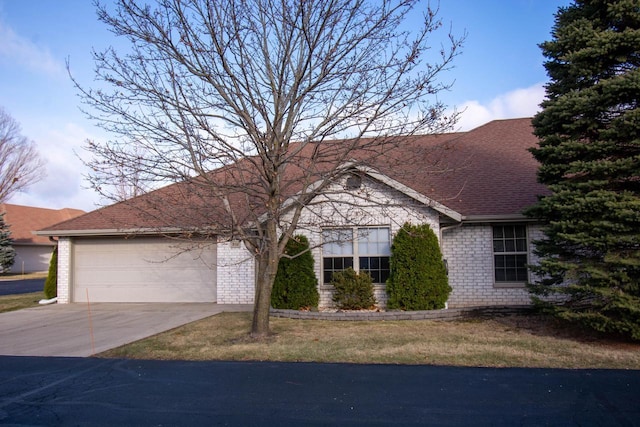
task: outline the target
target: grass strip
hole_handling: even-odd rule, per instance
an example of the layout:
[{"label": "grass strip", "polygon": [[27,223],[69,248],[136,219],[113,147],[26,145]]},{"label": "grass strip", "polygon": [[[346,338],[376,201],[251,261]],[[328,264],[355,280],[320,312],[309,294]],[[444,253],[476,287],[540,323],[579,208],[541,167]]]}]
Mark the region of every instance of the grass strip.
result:
[{"label": "grass strip", "polygon": [[249,339],[250,313],[223,313],[101,354],[100,357],[176,360],[212,360],[400,364],[416,364],[495,367],[592,368],[640,369],[640,344],[593,335],[577,329],[563,326],[551,319],[536,315],[450,321],[376,321],[350,322],[284,319],[272,318],[271,323],[273,336],[261,342]]}]

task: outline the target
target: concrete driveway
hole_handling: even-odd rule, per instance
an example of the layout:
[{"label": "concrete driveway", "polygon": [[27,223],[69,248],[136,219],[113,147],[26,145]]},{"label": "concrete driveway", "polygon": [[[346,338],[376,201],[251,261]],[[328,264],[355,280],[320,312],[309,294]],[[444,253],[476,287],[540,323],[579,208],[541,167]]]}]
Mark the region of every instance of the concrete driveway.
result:
[{"label": "concrete driveway", "polygon": [[0,355],[86,357],[201,319],[226,311],[251,311],[252,305],[220,305],[209,303],[97,303],[90,306],[79,304],[56,304],[3,313],[0,313]]}]

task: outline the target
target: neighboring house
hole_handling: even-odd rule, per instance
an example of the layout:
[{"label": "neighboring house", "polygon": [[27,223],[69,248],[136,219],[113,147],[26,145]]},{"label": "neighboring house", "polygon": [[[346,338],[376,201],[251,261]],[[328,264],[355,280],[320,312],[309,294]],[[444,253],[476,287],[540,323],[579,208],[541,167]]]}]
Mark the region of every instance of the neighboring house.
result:
[{"label": "neighboring house", "polygon": [[[381,164],[371,168],[355,167],[350,175],[341,177],[328,192],[331,196],[319,196],[303,213],[298,233],[307,235],[313,248],[322,306],[331,306],[331,289],[328,283],[333,272],[350,266],[370,272],[374,278],[376,296],[383,305],[386,300],[384,282],[389,273],[390,246],[394,235],[405,222],[428,223],[438,236],[448,268],[449,282],[453,289],[448,302],[449,307],[526,304],[530,302],[525,286],[530,277],[525,264],[537,262],[532,253],[532,241],[541,236],[540,225],[522,215],[523,209],[536,202],[538,195],[547,194],[547,189],[536,181],[537,164],[527,149],[537,144],[529,118],[494,121],[468,132],[412,137],[404,150],[415,150],[415,160],[399,170]],[[137,198],[129,202],[116,204],[44,229],[38,234],[59,238],[58,298],[60,303],[87,301],[134,302],[209,301],[223,304],[254,303],[255,267],[253,258],[241,243],[224,236],[185,240],[170,237],[171,232],[201,230],[225,219],[219,208],[203,202],[194,195],[193,209],[189,212],[171,203],[179,195],[190,194],[189,184],[179,183]],[[433,159],[422,158],[419,148],[436,146],[438,150],[424,150],[424,156],[437,156],[441,171],[424,170]]]},{"label": "neighboring house", "polygon": [[9,204],[0,204],[0,211],[5,213],[4,220],[9,227],[13,241],[12,245],[16,252],[15,262],[9,272],[14,273],[22,273],[46,271],[48,270],[52,252],[57,243],[47,237],[35,235],[35,231],[57,223],[77,217],[85,213],[85,211],[66,208],[57,210]]}]

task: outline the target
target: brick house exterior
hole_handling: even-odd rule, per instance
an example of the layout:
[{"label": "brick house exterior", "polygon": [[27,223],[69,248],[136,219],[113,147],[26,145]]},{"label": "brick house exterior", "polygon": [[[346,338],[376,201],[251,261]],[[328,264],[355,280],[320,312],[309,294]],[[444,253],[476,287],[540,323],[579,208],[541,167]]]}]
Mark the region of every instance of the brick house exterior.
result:
[{"label": "brick house exterior", "polygon": [[[533,241],[541,236],[541,225],[522,215],[522,210],[536,201],[537,196],[547,194],[547,190],[536,181],[537,164],[527,149],[538,142],[532,132],[530,119],[497,120],[468,132],[439,135],[436,140],[443,145],[449,172],[445,174],[429,174],[420,170],[420,162],[405,165],[410,175],[373,167],[354,167],[353,174],[339,178],[328,191],[303,210],[297,233],[305,235],[311,244],[319,286],[321,308],[331,306],[331,288],[327,281],[332,273],[347,266],[370,271],[375,279],[375,295],[380,306],[385,306],[386,296],[384,281],[388,274],[388,256],[393,236],[404,223],[428,224],[438,236],[452,289],[447,306],[456,307],[529,304],[529,297],[524,284],[531,279],[525,265],[536,262],[533,252]],[[84,301],[84,293],[97,295],[98,301],[109,301],[109,294],[119,301],[134,295],[132,301],[144,300],[145,288],[166,296],[166,301],[209,301],[221,304],[252,304],[254,299],[256,267],[253,257],[241,242],[220,235],[213,241],[202,243],[202,254],[215,257],[215,265],[199,265],[195,256],[188,259],[189,269],[209,269],[181,293],[173,292],[180,285],[172,277],[182,277],[181,266],[168,261],[161,276],[165,279],[159,288],[145,279],[161,264],[150,264],[149,273],[129,283],[120,270],[145,268],[141,260],[122,266],[115,264],[117,248],[125,244],[138,244],[137,237],[157,235],[152,248],[167,254],[166,260],[174,260],[171,250],[175,243],[158,235],[152,219],[134,223],[134,215],[125,204],[116,204],[43,230],[39,234],[59,237],[58,302],[63,303]],[[127,283],[121,286],[99,278],[100,273],[107,278],[113,270]],[[201,298],[208,286],[215,286],[215,297]],[[354,176],[358,178],[357,184],[347,181]],[[375,203],[360,203],[364,200],[375,200]]]}]

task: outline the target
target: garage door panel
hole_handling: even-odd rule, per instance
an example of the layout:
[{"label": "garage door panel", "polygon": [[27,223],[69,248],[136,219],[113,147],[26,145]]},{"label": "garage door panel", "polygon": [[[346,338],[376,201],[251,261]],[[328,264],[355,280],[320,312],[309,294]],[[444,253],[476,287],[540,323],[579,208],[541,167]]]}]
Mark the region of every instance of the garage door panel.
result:
[{"label": "garage door panel", "polygon": [[204,242],[200,244],[179,242],[157,238],[135,239],[93,239],[74,242],[74,268],[73,281],[74,285],[73,300],[77,302],[85,301],[88,295],[91,302],[216,302],[216,276],[215,272],[216,248],[214,243]]}]

